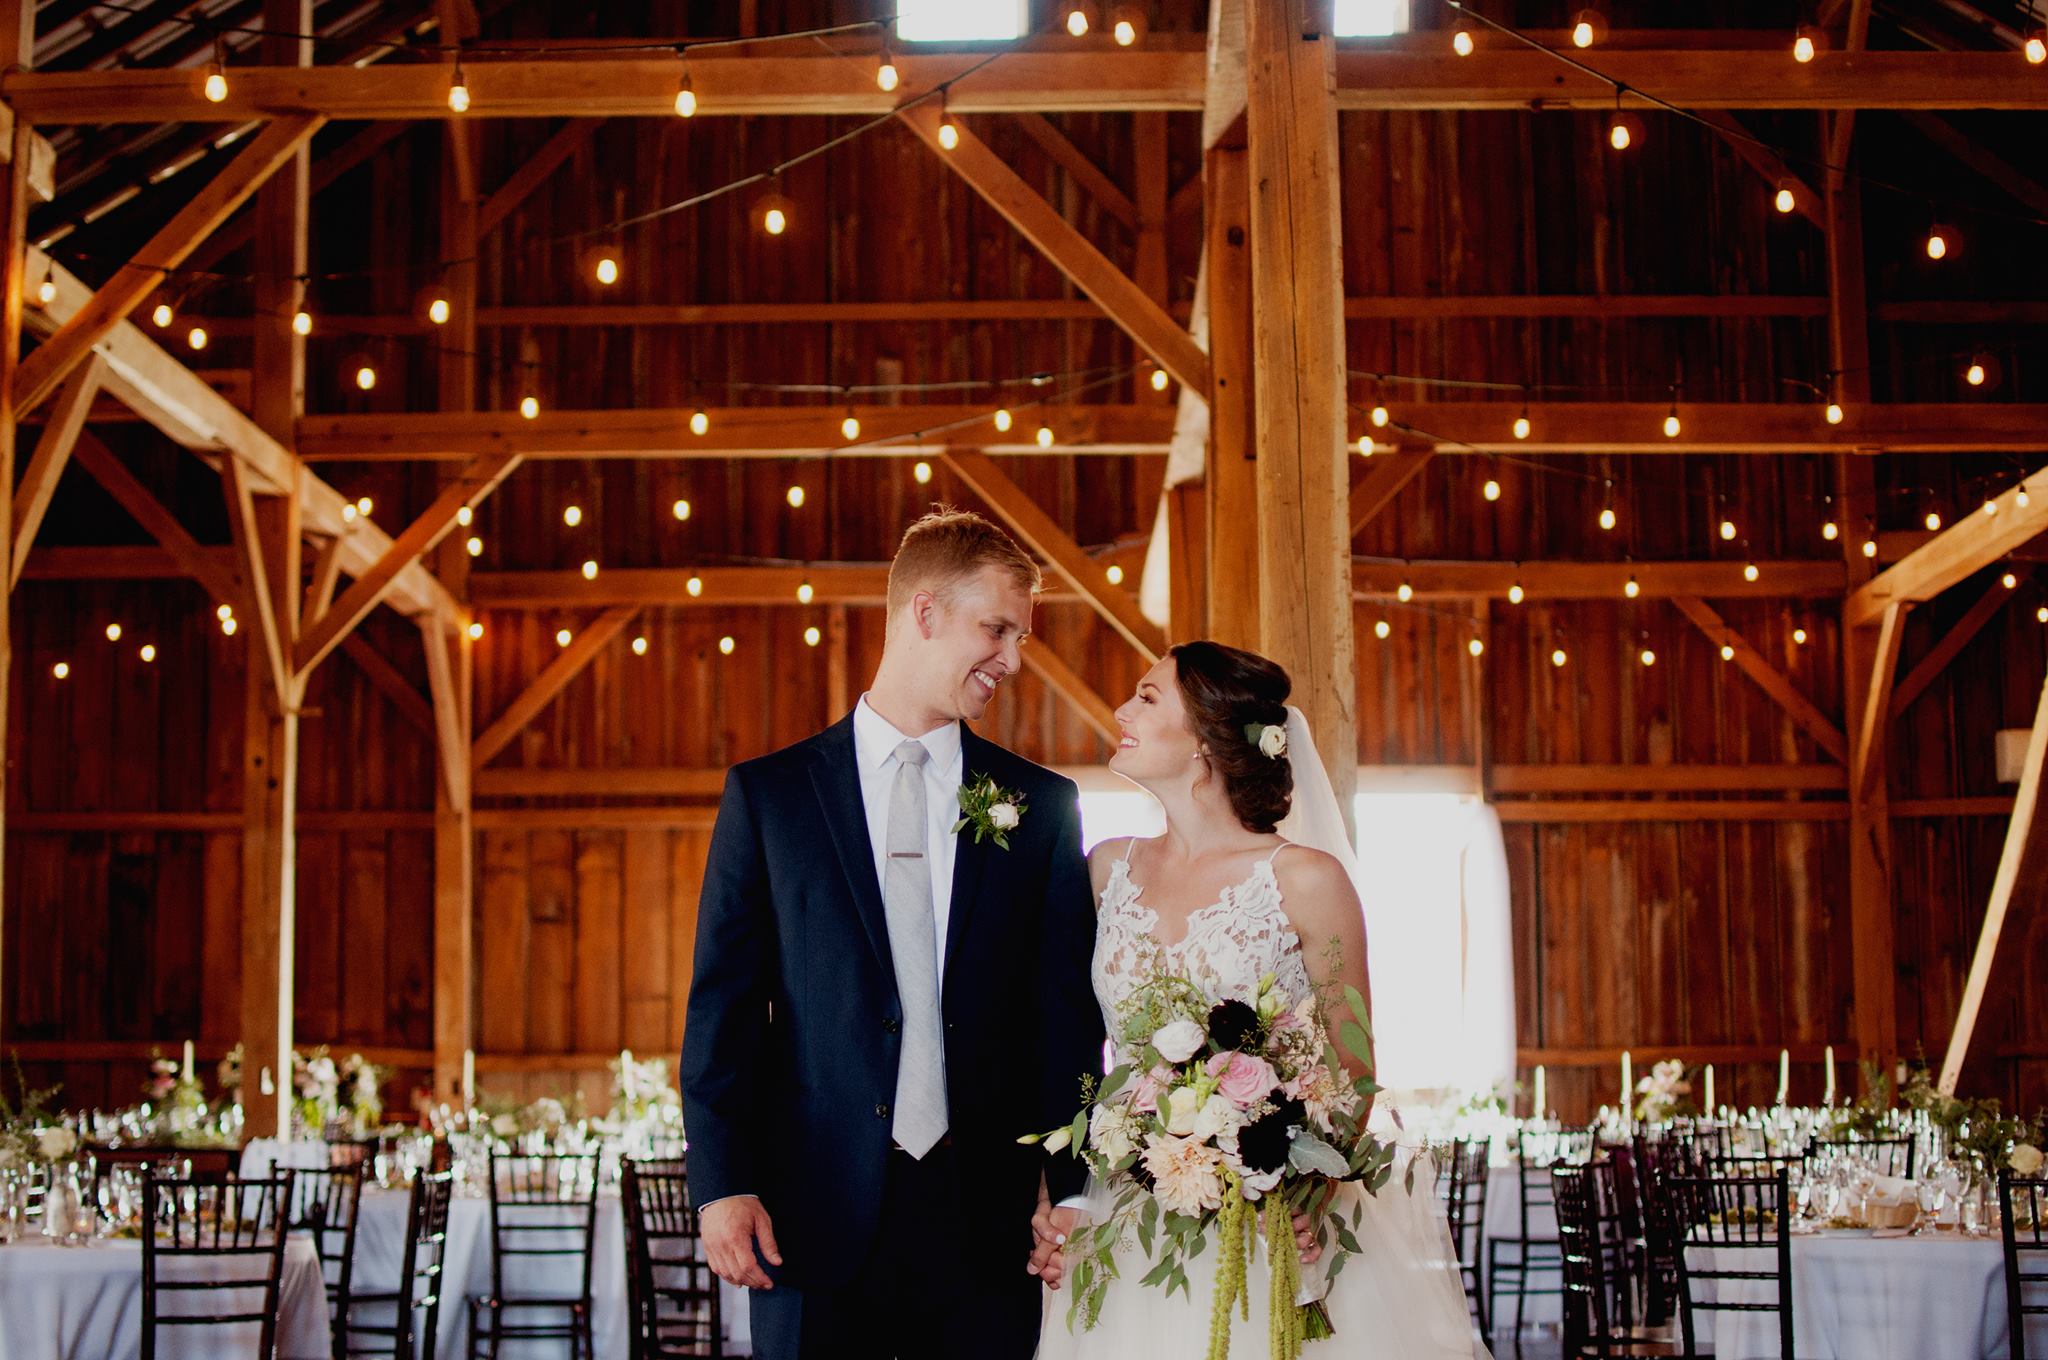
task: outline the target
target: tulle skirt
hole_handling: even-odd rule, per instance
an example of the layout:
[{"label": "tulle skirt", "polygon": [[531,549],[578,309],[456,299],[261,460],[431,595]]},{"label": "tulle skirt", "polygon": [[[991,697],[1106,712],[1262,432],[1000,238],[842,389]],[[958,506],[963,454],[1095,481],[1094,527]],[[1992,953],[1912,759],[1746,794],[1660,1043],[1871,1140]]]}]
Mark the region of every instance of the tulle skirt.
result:
[{"label": "tulle skirt", "polygon": [[[1412,1153],[1403,1149],[1388,1183],[1377,1196],[1349,1184],[1341,1189],[1334,1211],[1346,1219],[1362,1201],[1363,1211],[1356,1237],[1360,1250],[1346,1261],[1322,1297],[1336,1334],[1330,1340],[1308,1342],[1304,1360],[1487,1360],[1488,1351],[1471,1324],[1442,1205],[1435,1194],[1435,1177],[1427,1160],[1417,1169],[1412,1194],[1404,1181]],[[1197,1359],[1207,1353],[1218,1252],[1215,1243],[1187,1264],[1189,1295],[1140,1284],[1149,1267],[1131,1233],[1117,1247],[1118,1276],[1106,1289],[1096,1326],[1084,1332],[1078,1318],[1069,1324],[1070,1288],[1047,1292],[1038,1360],[1123,1360],[1137,1355]],[[1229,1360],[1268,1360],[1270,1269],[1262,1240],[1247,1268],[1250,1319],[1234,1308]],[[1091,1183],[1090,1199],[1106,1209],[1107,1197]],[[1318,1278],[1321,1265],[1302,1269],[1306,1282]]]}]

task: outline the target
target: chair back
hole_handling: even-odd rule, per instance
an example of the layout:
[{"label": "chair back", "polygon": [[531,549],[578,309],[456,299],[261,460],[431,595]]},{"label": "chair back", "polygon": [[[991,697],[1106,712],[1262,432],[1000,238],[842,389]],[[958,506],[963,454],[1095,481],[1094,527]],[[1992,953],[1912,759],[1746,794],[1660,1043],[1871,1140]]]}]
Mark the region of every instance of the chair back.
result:
[{"label": "chair back", "polygon": [[622,1169],[622,1196],[628,1243],[628,1282],[633,1310],[634,1360],[665,1360],[670,1356],[722,1356],[722,1320],[718,1281],[704,1259],[696,1214],[688,1199],[686,1174],[677,1159],[627,1160]]},{"label": "chair back", "polygon": [[1609,1161],[1559,1164],[1552,1169],[1552,1190],[1557,1212],[1564,1296],[1562,1309],[1564,1355],[1608,1357],[1628,1347],[1631,1281],[1629,1261],[1630,1246],[1622,1230],[1613,1185],[1613,1164]]},{"label": "chair back", "polygon": [[454,1197],[453,1172],[418,1173],[409,1186],[406,1224],[400,1251],[399,1269],[393,1290],[372,1292],[357,1288],[352,1295],[350,1312],[336,1324],[336,1354],[343,1357],[388,1357],[392,1360],[435,1360],[450,1206]]},{"label": "chair back", "polygon": [[1787,1169],[1783,1164],[1751,1174],[1730,1173],[1717,1164],[1705,1174],[1672,1176],[1664,1182],[1681,1236],[1677,1260],[1681,1329],[1687,1354],[1695,1354],[1696,1311],[1774,1313],[1778,1320],[1782,1356],[1793,1356],[1794,1317],[1790,1253],[1792,1218]]},{"label": "chair back", "polygon": [[1446,1147],[1439,1145],[1437,1149],[1437,1191],[1445,1206],[1447,1220],[1460,1264],[1469,1268],[1480,1260],[1480,1240],[1483,1233],[1491,1144],[1490,1138],[1458,1139]]},{"label": "chair back", "polygon": [[2010,1169],[2000,1169],[1999,1190],[2011,1360],[2028,1360],[2025,1326],[2027,1317],[2048,1315],[2048,1221],[2048,1178],[2016,1176]]},{"label": "chair back", "polygon": [[[143,1178],[141,1356],[154,1360],[160,1327],[227,1327],[244,1339],[237,1346],[223,1339],[214,1349],[220,1354],[253,1354],[260,1360],[274,1360],[279,1294],[294,1173],[288,1170],[273,1177],[245,1179],[232,1173],[215,1178],[160,1178],[147,1169]],[[253,1353],[245,1347],[252,1330],[257,1341]]]},{"label": "chair back", "polygon": [[1519,1232],[1522,1241],[1556,1241],[1556,1227],[1551,1169],[1560,1164],[1584,1163],[1592,1158],[1593,1134],[1588,1130],[1522,1131],[1517,1140],[1519,1171],[1517,1178]]},{"label": "chair back", "polygon": [[323,1279],[327,1287],[330,1317],[337,1325],[348,1313],[351,1291],[360,1202],[366,1163],[357,1160],[324,1168],[295,1170],[287,1220],[289,1229],[309,1234],[320,1258]]},{"label": "chair back", "polygon": [[500,1154],[494,1150],[489,1155],[489,1178],[493,1296],[501,1300],[518,1294],[520,1267],[550,1259],[572,1259],[580,1282],[574,1297],[586,1302],[590,1299],[599,1154]]}]

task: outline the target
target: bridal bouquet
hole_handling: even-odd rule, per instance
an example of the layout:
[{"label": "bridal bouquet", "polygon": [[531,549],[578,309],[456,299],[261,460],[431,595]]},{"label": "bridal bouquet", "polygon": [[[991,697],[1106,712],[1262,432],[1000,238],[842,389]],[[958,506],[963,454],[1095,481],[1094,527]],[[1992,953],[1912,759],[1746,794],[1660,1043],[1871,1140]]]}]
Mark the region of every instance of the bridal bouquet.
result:
[{"label": "bridal bouquet", "polygon": [[[1082,1157],[1112,1203],[1106,1220],[1077,1232],[1067,1247],[1073,1293],[1069,1321],[1094,1326],[1108,1283],[1117,1275],[1116,1246],[1130,1233],[1151,1265],[1142,1284],[1189,1293],[1187,1264],[1213,1244],[1218,1253],[1216,1294],[1211,1302],[1211,1360],[1227,1355],[1233,1309],[1249,1318],[1246,1269],[1256,1237],[1264,1236],[1271,1269],[1272,1356],[1294,1360],[1304,1341],[1331,1335],[1328,1317],[1319,1300],[1301,1303],[1300,1262],[1291,1221],[1296,1210],[1308,1214],[1324,1252],[1325,1286],[1359,1248],[1354,1234],[1363,1206],[1354,1205],[1349,1221],[1329,1211],[1344,1181],[1376,1194],[1391,1176],[1395,1148],[1365,1131],[1366,1100],[1379,1089],[1369,1076],[1348,1080],[1327,1029],[1323,996],[1288,996],[1268,974],[1251,1000],[1211,1001],[1193,980],[1157,966],[1117,1009],[1115,1032],[1120,1064],[1099,1082],[1084,1083],[1084,1108],[1068,1126],[1020,1140]],[[1340,989],[1349,1014],[1337,1031],[1354,1060],[1370,1070],[1370,1024],[1357,989]]]}]

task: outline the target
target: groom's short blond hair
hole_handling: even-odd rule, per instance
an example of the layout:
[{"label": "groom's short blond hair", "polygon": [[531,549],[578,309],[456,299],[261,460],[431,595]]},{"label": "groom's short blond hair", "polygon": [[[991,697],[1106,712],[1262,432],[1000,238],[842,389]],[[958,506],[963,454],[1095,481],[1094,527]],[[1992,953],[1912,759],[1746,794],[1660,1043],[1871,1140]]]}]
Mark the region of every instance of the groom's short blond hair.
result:
[{"label": "groom's short blond hair", "polygon": [[904,534],[890,568],[887,589],[887,608],[891,619],[920,591],[928,591],[943,600],[949,599],[951,587],[992,565],[1005,571],[1021,587],[1036,595],[1043,585],[1039,566],[1001,528],[978,514],[941,505],[911,524]]}]

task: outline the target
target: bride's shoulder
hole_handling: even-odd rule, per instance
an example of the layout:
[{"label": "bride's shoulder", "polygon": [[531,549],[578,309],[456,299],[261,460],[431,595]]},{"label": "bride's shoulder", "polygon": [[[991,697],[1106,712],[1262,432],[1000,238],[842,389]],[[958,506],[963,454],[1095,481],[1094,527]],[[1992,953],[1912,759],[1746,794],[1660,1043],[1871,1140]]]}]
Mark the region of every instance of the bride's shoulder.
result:
[{"label": "bride's shoulder", "polygon": [[1089,852],[1087,860],[1094,890],[1098,897],[1104,891],[1117,864],[1126,861],[1136,838],[1126,837],[1116,837],[1099,842]]},{"label": "bride's shoulder", "polygon": [[[1289,917],[1300,923],[1355,916],[1359,910],[1356,889],[1344,864],[1333,855],[1312,847],[1289,843],[1272,860],[1273,873]],[[1302,929],[1301,933],[1306,939],[1311,932]]]}]

